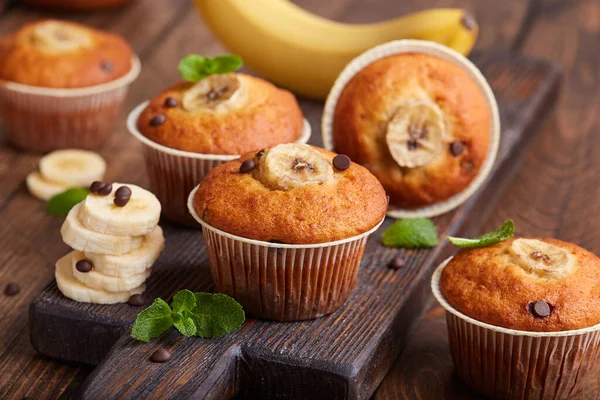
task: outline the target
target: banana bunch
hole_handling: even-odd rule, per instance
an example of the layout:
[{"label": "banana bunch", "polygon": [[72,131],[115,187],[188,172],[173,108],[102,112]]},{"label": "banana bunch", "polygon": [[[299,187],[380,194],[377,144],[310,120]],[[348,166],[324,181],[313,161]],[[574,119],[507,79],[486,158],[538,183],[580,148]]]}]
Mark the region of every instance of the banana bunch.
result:
[{"label": "banana bunch", "polygon": [[462,9],[430,9],[383,22],[371,24],[344,24],[311,14],[288,0],[195,0],[196,5],[208,27],[233,52],[240,55],[248,66],[272,81],[301,95],[319,99],[325,98],[339,73],[354,57],[375,46],[392,40],[407,39],[430,40],[447,46],[465,55],[469,54],[477,38],[478,26],[473,17]]},{"label": "banana bunch", "polygon": [[39,171],[35,171],[29,174],[26,179],[26,184],[30,193],[34,196],[45,201],[56,195],[61,193],[70,188],[79,187],[89,187],[92,182],[102,180],[106,171],[106,162],[102,157],[95,153],[90,151],[71,149],[54,151],[41,158],[39,164]]},{"label": "banana bunch", "polygon": [[[164,239],[162,229],[157,225],[161,210],[160,203],[152,193],[134,185],[126,185],[114,183],[111,190],[92,193],[82,202],[71,209],[61,228],[61,234],[64,242],[74,249],[56,263],[55,276],[59,290],[67,297],[76,301],[103,304],[127,302],[132,295],[144,293],[145,281],[150,275],[152,266],[164,248]],[[128,195],[128,202],[118,202],[120,195],[124,190]]]}]

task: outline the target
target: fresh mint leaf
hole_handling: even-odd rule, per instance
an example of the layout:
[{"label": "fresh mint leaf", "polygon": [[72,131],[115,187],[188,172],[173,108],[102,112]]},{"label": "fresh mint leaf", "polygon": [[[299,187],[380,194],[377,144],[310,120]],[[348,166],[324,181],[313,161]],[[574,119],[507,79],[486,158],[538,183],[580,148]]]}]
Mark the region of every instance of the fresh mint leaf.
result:
[{"label": "fresh mint leaf", "polygon": [[90,192],[88,189],[82,188],[71,188],[50,198],[47,204],[47,214],[57,216],[66,216],[73,207],[85,199]]},{"label": "fresh mint leaf", "polygon": [[158,337],[173,325],[173,319],[170,306],[163,300],[159,298],[154,300],[153,304],[139,313],[132,327],[131,333],[131,337],[143,342],[147,342],[151,339]]},{"label": "fresh mint leaf", "polygon": [[424,248],[436,246],[439,242],[436,226],[430,219],[422,218],[417,218],[413,219],[402,219],[395,222],[383,232],[381,237],[383,245],[390,247],[415,248]]},{"label": "fresh mint leaf", "polygon": [[243,309],[239,303],[232,298],[223,294],[195,293],[196,301],[196,306],[191,315],[197,329],[195,335],[205,338],[213,338],[236,330],[245,322],[245,315]]},{"label": "fresh mint leaf", "polygon": [[197,82],[213,74],[224,74],[233,72],[243,65],[242,58],[236,55],[228,54],[221,55],[214,58],[204,57],[196,54],[192,54],[183,58],[178,65],[178,70],[180,74],[186,81]]},{"label": "fresh mint leaf", "polygon": [[484,247],[496,244],[511,238],[514,236],[515,228],[513,220],[507,220],[497,229],[493,231],[471,239],[465,238],[452,237],[448,236],[447,239],[456,246],[464,248],[473,248]]},{"label": "fresh mint leaf", "polygon": [[173,297],[172,308],[174,313],[181,313],[184,311],[191,312],[194,308],[196,304],[196,299],[195,295],[190,291],[186,289],[178,291]]},{"label": "fresh mint leaf", "polygon": [[187,337],[195,335],[197,330],[194,321],[188,316],[183,317],[179,315],[176,315],[174,320],[173,325],[181,334]]}]

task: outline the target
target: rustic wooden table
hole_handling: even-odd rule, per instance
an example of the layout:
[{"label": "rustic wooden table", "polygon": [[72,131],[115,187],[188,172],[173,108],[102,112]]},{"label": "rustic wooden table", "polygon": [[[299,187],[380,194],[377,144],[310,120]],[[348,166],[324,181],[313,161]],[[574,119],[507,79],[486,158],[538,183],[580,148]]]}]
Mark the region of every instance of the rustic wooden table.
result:
[{"label": "rustic wooden table", "polygon": [[[594,208],[600,195],[596,168],[600,168],[600,157],[594,157],[600,142],[600,136],[596,135],[597,117],[596,107],[600,106],[600,54],[597,48],[600,28],[600,2],[583,0],[505,0],[428,0],[405,2],[394,0],[295,0],[302,6],[321,15],[348,22],[371,22],[423,8],[445,6],[465,7],[473,12],[482,27],[477,49],[506,49],[539,58],[560,61],[564,67],[564,85],[558,106],[540,138],[529,147],[522,163],[513,169],[516,173],[495,194],[498,205],[489,215],[477,215],[479,231],[489,230],[508,218],[515,220],[519,234],[560,237],[599,253],[600,249],[594,224],[600,217]],[[37,166],[38,156],[17,152],[4,142],[0,133],[0,257],[0,286],[12,281],[22,282],[22,293],[14,297],[0,296],[0,398],[14,399],[29,398],[36,399],[71,398],[92,368],[54,361],[37,355],[29,343],[27,310],[32,300],[52,278],[54,261],[68,251],[59,236],[60,219],[46,217],[40,203],[27,195],[22,179]],[[175,66],[181,56],[191,52],[218,53],[222,48],[198,17],[187,0],[139,0],[125,9],[89,15],[55,15],[120,33],[128,39],[143,60],[144,71],[133,87],[123,113],[177,78]],[[476,398],[453,374],[446,341],[443,312],[435,306],[426,315],[409,338],[407,348],[376,392],[375,398],[385,399],[402,398]],[[109,179],[118,178],[133,182],[144,182],[143,169],[125,167],[141,164],[137,145],[125,133],[114,136],[102,150],[111,165]],[[49,14],[17,6],[0,7],[0,34],[16,29],[25,22],[45,17]],[[304,109],[318,113],[323,105],[319,103],[304,102]],[[581,398],[598,398],[597,391],[590,391]],[[125,132],[122,120],[119,132]]]}]

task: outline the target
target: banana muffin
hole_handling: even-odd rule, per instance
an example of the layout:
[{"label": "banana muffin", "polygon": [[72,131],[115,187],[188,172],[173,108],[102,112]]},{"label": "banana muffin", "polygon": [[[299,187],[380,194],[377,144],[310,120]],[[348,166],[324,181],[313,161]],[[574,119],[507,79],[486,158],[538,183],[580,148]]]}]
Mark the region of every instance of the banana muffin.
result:
[{"label": "banana muffin", "polygon": [[384,189],[374,176],[358,164],[353,163],[346,157],[304,144],[282,144],[272,148],[245,154],[241,158],[216,167],[209,173],[200,185],[195,196],[195,210],[204,222],[220,230],[242,237],[261,241],[291,244],[311,244],[335,241],[358,235],[369,230],[381,222],[387,208],[387,201]]},{"label": "banana muffin", "polygon": [[166,90],[151,100],[138,118],[137,127],[142,134],[152,141],[174,149],[203,154],[237,155],[282,143],[294,142],[301,137],[304,122],[303,115],[295,98],[290,92],[276,87],[267,81],[241,73],[231,73],[220,75],[212,75],[196,83],[180,83]]},{"label": "banana muffin", "polygon": [[354,161],[368,168],[380,181],[390,197],[390,206],[412,209],[442,202],[464,190],[479,173],[490,146],[492,123],[490,110],[483,92],[462,66],[432,55],[421,53],[402,53],[381,58],[371,63],[355,74],[343,89],[335,106],[333,117],[332,134],[336,151],[347,155]]},{"label": "banana muffin", "polygon": [[0,80],[48,88],[81,88],[97,85],[115,80],[130,71],[133,53],[131,48],[126,41],[117,35],[88,27],[77,23],[53,20],[45,20],[26,24],[14,33],[0,37]]},{"label": "banana muffin", "polygon": [[548,332],[580,329],[600,324],[600,259],[593,254],[575,245],[555,239],[532,239],[518,238],[502,242],[493,246],[460,251],[443,270],[440,282],[441,293],[452,307],[471,318],[496,326],[531,332]]}]

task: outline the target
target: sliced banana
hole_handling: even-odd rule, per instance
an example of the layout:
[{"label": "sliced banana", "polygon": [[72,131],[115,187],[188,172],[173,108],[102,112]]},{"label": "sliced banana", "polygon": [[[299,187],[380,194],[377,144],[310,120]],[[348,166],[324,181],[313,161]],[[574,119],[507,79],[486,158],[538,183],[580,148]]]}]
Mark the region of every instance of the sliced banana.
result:
[{"label": "sliced banana", "polygon": [[389,151],[396,162],[402,167],[414,168],[428,164],[444,153],[452,140],[447,130],[444,120],[444,114],[437,104],[423,91],[414,91],[414,96],[402,101],[387,126],[386,135],[386,141]]},{"label": "sliced banana", "polygon": [[164,238],[162,229],[158,225],[155,230],[144,237],[141,247],[128,253],[121,255],[104,255],[87,252],[84,253],[85,258],[92,262],[95,271],[102,274],[113,277],[127,277],[142,274],[155,263],[164,248]]},{"label": "sliced banana", "polygon": [[56,264],[55,275],[57,286],[64,296],[76,301],[81,302],[100,304],[111,304],[127,302],[130,297],[135,294],[142,294],[145,290],[145,283],[130,290],[118,292],[109,292],[88,287],[83,284],[74,278],[72,266],[73,251],[58,260]]},{"label": "sliced banana", "polygon": [[575,266],[575,260],[573,255],[565,249],[549,243],[535,239],[524,239],[520,238],[513,241],[508,250],[511,255],[513,262],[530,274],[534,274],[542,278],[551,279],[558,279],[570,274]]},{"label": "sliced banana", "polygon": [[[121,236],[141,236],[153,232],[159,220],[161,211],[161,204],[153,193],[137,186],[129,184],[112,183],[112,193],[105,197],[98,194],[90,194],[82,203],[79,219],[86,228],[97,232]],[[124,207],[119,207],[114,204],[115,193],[122,185],[131,188],[131,196],[129,201]]]},{"label": "sliced banana", "polygon": [[75,250],[72,255],[72,271],[74,278],[90,288],[112,292],[121,292],[128,291],[137,287],[144,283],[151,273],[151,268],[146,269],[140,274],[131,275],[122,277],[117,277],[105,275],[97,271],[95,268],[88,272],[80,272],[76,267],[76,263],[81,260],[86,259],[84,253]]},{"label": "sliced banana", "polygon": [[86,47],[90,47],[93,43],[91,35],[85,30],[75,25],[59,21],[49,21],[38,24],[34,29],[32,35],[32,43],[37,47],[46,51],[57,52],[64,52],[71,51]]},{"label": "sliced banana", "polygon": [[45,179],[38,171],[34,171],[27,176],[26,181],[27,186],[30,193],[37,198],[45,201],[56,195],[61,193],[70,188],[70,185],[55,182]]},{"label": "sliced banana", "polygon": [[92,253],[117,255],[127,253],[139,248],[143,240],[143,236],[119,236],[106,234],[93,231],[82,225],[78,218],[83,203],[79,203],[70,210],[61,228],[61,233],[63,241],[72,248],[79,251]]},{"label": "sliced banana", "polygon": [[295,143],[281,144],[267,150],[259,152],[256,157],[256,168],[252,171],[254,178],[258,180],[270,189],[287,191],[297,187],[309,184],[322,184],[331,181],[334,177],[334,173],[331,161],[317,150],[310,146],[305,144]]},{"label": "sliced banana", "polygon": [[42,176],[49,180],[73,186],[82,187],[88,186],[95,181],[101,181],[106,171],[106,162],[101,156],[93,152],[89,151],[74,149],[67,149],[52,152],[41,158],[39,165]]},{"label": "sliced banana", "polygon": [[237,74],[224,74],[222,75],[212,75],[200,81],[192,86],[183,93],[182,102],[184,109],[194,112],[200,112],[198,111],[224,113],[238,108],[244,103],[245,91],[243,81]]}]

